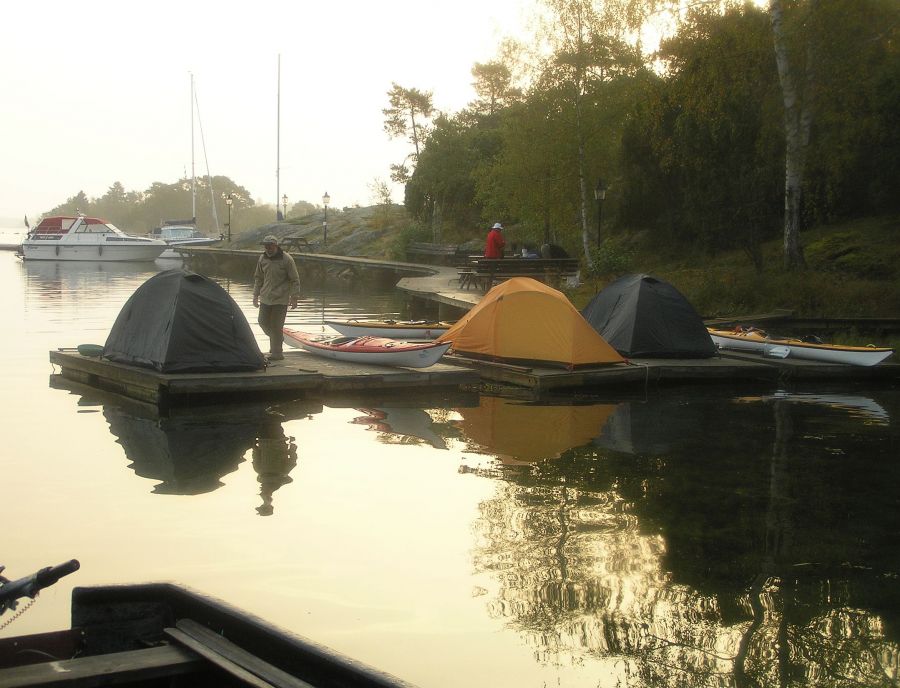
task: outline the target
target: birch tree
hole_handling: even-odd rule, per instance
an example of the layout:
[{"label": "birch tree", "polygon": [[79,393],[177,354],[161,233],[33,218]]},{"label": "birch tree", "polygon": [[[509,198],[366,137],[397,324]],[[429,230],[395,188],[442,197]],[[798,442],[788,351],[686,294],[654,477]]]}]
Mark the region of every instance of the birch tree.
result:
[{"label": "birch tree", "polygon": [[582,246],[587,263],[592,267],[590,222],[594,177],[599,165],[588,161],[588,138],[596,119],[588,117],[587,109],[595,103],[597,88],[621,76],[634,75],[641,64],[634,49],[625,45],[617,36],[621,34],[622,25],[616,23],[616,17],[605,11],[597,11],[593,0],[544,0],[552,15],[557,29],[550,36],[553,54],[545,69],[537,88],[559,93],[568,106],[576,149],[576,172],[578,184],[579,213]]},{"label": "birch tree", "polygon": [[[784,112],[785,160],[783,263],[786,270],[799,270],[806,266],[799,235],[801,225],[807,153],[814,114],[813,94],[815,86],[815,74],[816,58],[812,36],[808,36],[805,70],[793,59],[789,49],[787,32],[785,28],[783,0],[769,0],[769,6],[777,68],[781,87]],[[819,0],[808,0],[806,7],[810,17],[818,11]],[[801,74],[803,78],[803,92],[800,91]]]}]

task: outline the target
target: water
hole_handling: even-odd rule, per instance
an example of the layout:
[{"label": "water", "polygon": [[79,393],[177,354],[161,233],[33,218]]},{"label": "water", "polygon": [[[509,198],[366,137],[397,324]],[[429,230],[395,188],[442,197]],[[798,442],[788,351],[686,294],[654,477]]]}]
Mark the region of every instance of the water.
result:
[{"label": "water", "polygon": [[[191,586],[420,686],[590,686],[897,685],[900,650],[900,466],[897,459],[900,394],[893,388],[726,389],[702,386],[534,404],[496,398],[340,398],[321,406],[310,402],[213,408],[158,419],[126,402],[93,391],[61,388],[47,351],[103,341],[119,310],[137,286],[171,262],[145,265],[27,263],[1,252],[4,450],[0,462],[3,514],[0,560],[11,578],[75,557],[83,568],[40,595],[35,605],[0,632],[3,637],[67,626],[71,586],[168,580]],[[295,328],[322,332],[324,318],[406,313],[397,294],[311,292],[287,322]],[[263,347],[267,343],[254,322],[250,284],[217,278],[245,311]]]}]

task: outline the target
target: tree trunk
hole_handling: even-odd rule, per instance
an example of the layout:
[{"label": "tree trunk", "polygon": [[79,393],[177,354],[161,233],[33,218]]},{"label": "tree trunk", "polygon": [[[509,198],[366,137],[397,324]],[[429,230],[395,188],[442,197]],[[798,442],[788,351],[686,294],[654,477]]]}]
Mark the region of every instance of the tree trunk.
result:
[{"label": "tree trunk", "polygon": [[578,147],[578,170],[580,197],[580,210],[583,251],[587,265],[593,267],[590,250],[590,243],[588,221],[588,192],[586,176],[586,155],[582,122],[581,105],[582,96],[580,82],[577,88],[575,104],[576,124]]},{"label": "tree trunk", "polygon": [[[785,187],[783,253],[784,267],[790,271],[805,268],[805,261],[799,236],[803,201],[803,188],[805,180],[805,164],[812,120],[812,108],[811,97],[805,97],[802,103],[797,89],[796,68],[791,64],[783,20],[782,0],[769,0],[770,15],[773,32],[774,49],[783,98],[785,130]],[[814,56],[810,47],[807,69],[806,95],[811,96],[813,76]],[[810,0],[810,13],[814,12],[818,0]]]}]

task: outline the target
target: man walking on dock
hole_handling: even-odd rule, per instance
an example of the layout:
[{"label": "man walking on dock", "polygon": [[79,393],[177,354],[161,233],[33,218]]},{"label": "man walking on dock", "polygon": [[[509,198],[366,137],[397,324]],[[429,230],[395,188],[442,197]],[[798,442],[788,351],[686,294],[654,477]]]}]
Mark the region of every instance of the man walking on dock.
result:
[{"label": "man walking on dock", "polygon": [[288,307],[296,309],[300,288],[299,274],[292,257],[280,248],[277,237],[268,234],[263,241],[264,251],[258,261],[254,276],[253,305],[259,308],[258,323],[270,340],[269,360],[283,360],[283,328]]}]

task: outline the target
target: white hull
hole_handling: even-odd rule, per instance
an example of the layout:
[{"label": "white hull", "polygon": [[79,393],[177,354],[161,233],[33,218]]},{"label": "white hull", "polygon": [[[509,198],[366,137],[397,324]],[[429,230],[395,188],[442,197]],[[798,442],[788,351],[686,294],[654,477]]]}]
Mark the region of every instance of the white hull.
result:
[{"label": "white hull", "polygon": [[208,246],[219,243],[219,239],[205,238],[197,238],[199,239],[177,240],[172,240],[166,241],[168,246],[159,257],[162,258],[182,258],[182,253],[177,249],[184,248],[191,248],[195,247]]},{"label": "white hull", "polygon": [[765,341],[760,341],[743,338],[733,337],[735,338],[721,336],[710,333],[712,339],[717,348],[734,350],[749,351],[763,353],[766,343]]},{"label": "white hull", "polygon": [[53,242],[52,246],[48,241],[30,242],[26,241],[22,247],[24,260],[73,261],[121,261],[144,262],[152,261],[159,257],[167,247],[163,242],[132,244],[124,244],[119,245],[111,244],[72,244],[61,242]]},{"label": "white hull", "polygon": [[357,363],[418,368],[428,367],[435,364],[449,349],[451,343],[425,345],[412,348],[403,348],[402,342],[398,342],[398,348],[394,350],[351,351],[328,345],[335,338],[331,337],[318,338],[284,329],[284,339],[289,345],[326,358]]},{"label": "white hull", "polygon": [[729,337],[711,334],[713,341],[719,348],[780,356],[786,349],[788,358],[811,360],[827,363],[847,364],[867,367],[876,365],[891,356],[894,351],[884,348],[846,347],[808,343],[798,343],[792,340],[773,339],[769,340],[757,340],[738,337]]},{"label": "white hull", "polygon": [[789,350],[788,357],[830,363],[846,364],[869,367],[880,363],[892,354],[892,350],[878,349],[873,348],[869,351],[855,349],[851,350],[838,347],[830,348],[820,346],[783,345],[773,341],[773,345],[786,346]]},{"label": "white hull", "polygon": [[446,332],[450,327],[417,327],[413,326],[405,327],[400,323],[393,325],[388,323],[376,324],[365,324],[352,321],[333,321],[329,320],[324,323],[345,336],[359,337],[363,336],[386,337],[398,339],[414,339],[429,340],[437,338]]}]

